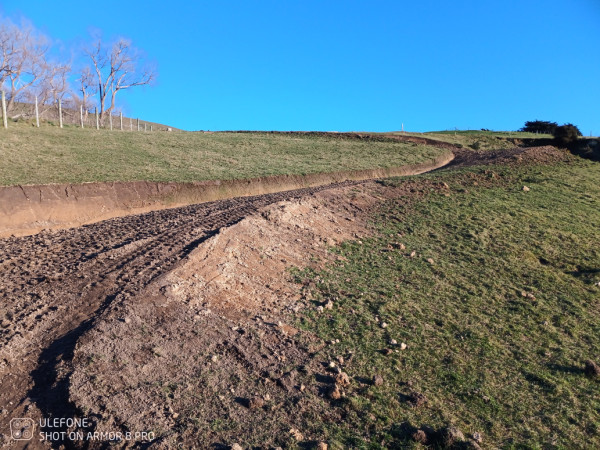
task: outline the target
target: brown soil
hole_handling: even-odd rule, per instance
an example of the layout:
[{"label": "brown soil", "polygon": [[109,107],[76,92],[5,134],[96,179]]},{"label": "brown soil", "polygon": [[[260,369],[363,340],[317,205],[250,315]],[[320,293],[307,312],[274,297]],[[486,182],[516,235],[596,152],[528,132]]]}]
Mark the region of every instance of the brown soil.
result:
[{"label": "brown soil", "polygon": [[[290,267],[323,266],[334,257],[326,248],[348,239],[357,239],[369,233],[367,222],[370,211],[385,199],[417,195],[426,188],[444,189],[443,184],[415,179],[394,189],[371,181],[338,183],[330,186],[227,200],[113,219],[79,228],[0,240],[0,443],[16,447],[43,448],[54,446],[104,448],[108,441],[74,441],[66,438],[49,441],[15,441],[10,439],[10,420],[19,416],[35,419],[85,417],[91,422],[77,430],[85,432],[154,432],[151,448],[228,446],[237,441],[249,445],[278,446],[299,438],[309,420],[342,421],[339,409],[330,407],[326,395],[336,379],[326,368],[328,362],[336,358],[335,345],[298,331],[288,323],[291,313],[315,306],[291,280]],[[496,160],[516,163],[539,162],[565,156],[552,148],[499,153]],[[458,164],[480,164],[485,155],[458,154]],[[142,445],[144,436],[134,436],[121,445]],[[301,435],[303,441],[319,440],[321,436]],[[68,431],[62,426],[42,431]]]}]

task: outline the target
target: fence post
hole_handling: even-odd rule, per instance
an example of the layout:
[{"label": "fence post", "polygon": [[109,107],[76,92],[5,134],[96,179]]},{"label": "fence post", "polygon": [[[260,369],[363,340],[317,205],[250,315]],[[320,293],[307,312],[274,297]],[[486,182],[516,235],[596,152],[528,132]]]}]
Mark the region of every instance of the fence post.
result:
[{"label": "fence post", "polygon": [[153,129],[153,127],[151,124],[150,126],[150,130],[152,133]]},{"label": "fence post", "polygon": [[113,111],[110,111],[109,117],[110,127],[111,132],[113,129],[112,112]]},{"label": "fence post", "polygon": [[2,91],[1,96],[2,107],[3,121],[4,128],[8,128],[7,123],[6,101],[5,97],[5,93],[6,92]]},{"label": "fence post", "polygon": [[63,128],[62,112],[62,108],[61,99],[58,100],[59,119],[59,124],[60,128]]},{"label": "fence post", "polygon": [[120,130],[123,131],[123,116],[121,111],[120,114]]},{"label": "fence post", "polygon": [[83,111],[83,104],[81,104],[80,107],[80,119],[81,127],[83,130],[84,126]]},{"label": "fence post", "polygon": [[96,125],[96,129],[99,130],[99,118],[98,114],[97,107],[95,107],[95,111]]},{"label": "fence post", "polygon": [[36,95],[35,100],[35,107],[36,121],[36,125],[39,129],[39,117],[38,102],[38,98]]},{"label": "fence post", "polygon": [[147,130],[147,125],[148,124],[144,123],[144,132],[148,131]]},{"label": "fence post", "polygon": [[140,131],[140,127],[139,118],[137,118],[137,131]]}]

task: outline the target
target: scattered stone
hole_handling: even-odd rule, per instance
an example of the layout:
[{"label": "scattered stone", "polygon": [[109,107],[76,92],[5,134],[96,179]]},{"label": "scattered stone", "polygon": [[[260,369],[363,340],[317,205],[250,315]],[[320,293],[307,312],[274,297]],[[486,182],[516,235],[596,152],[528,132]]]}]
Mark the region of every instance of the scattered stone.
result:
[{"label": "scattered stone", "polygon": [[472,436],[472,438],[475,442],[480,443],[482,443],[483,439],[481,433],[477,432],[474,432]]},{"label": "scattered stone", "polygon": [[216,362],[218,361],[218,357],[217,355],[213,355],[211,359],[212,362]]},{"label": "scattered stone", "polygon": [[344,365],[345,360],[344,359],[342,356],[338,356],[337,358],[338,362],[340,365]]},{"label": "scattered stone", "polygon": [[432,258],[428,258],[426,261],[431,265],[434,265],[435,263],[435,262]]},{"label": "scattered stone", "polygon": [[453,446],[459,442],[464,442],[465,440],[464,434],[457,428],[453,426],[444,427],[440,432],[441,443],[444,448],[449,448]]},{"label": "scattered stone", "polygon": [[347,373],[343,372],[339,372],[335,377],[335,383],[341,386],[346,386],[350,384],[350,378]]},{"label": "scattered stone", "polygon": [[449,189],[449,185],[447,183],[443,182],[442,183],[442,187],[445,189]]},{"label": "scattered stone", "polygon": [[179,418],[180,415],[177,413],[173,413],[172,416],[173,419],[175,419]]},{"label": "scattered stone", "polygon": [[234,443],[231,447],[230,446],[231,450],[243,450],[243,447],[237,443]]},{"label": "scattered stone", "polygon": [[317,308],[317,312],[322,313],[324,312],[324,307],[321,305],[320,304]]},{"label": "scattered stone", "polygon": [[258,409],[263,407],[265,403],[262,397],[253,397],[248,401],[248,405],[249,409]]},{"label": "scattered stone", "polygon": [[372,384],[375,386],[379,386],[383,385],[384,381],[382,376],[380,375],[374,375],[372,379]]},{"label": "scattered stone", "polygon": [[417,408],[425,405],[428,401],[428,400],[424,394],[415,391],[411,393],[408,397],[408,401],[413,407]]},{"label": "scattered stone", "polygon": [[289,431],[289,432],[295,440],[300,441],[302,441],[304,438],[303,434],[297,429],[295,428],[291,428]]},{"label": "scattered stone", "polygon": [[333,302],[330,300],[328,300],[324,305],[324,309],[332,310],[333,308]]},{"label": "scattered stone", "polygon": [[322,441],[321,441],[317,443],[316,448],[318,450],[328,450],[328,444]]},{"label": "scattered stone", "polygon": [[400,349],[403,350],[405,350],[407,348],[407,344],[403,342],[400,345]]},{"label": "scattered stone", "polygon": [[304,392],[306,388],[307,387],[303,384],[300,384],[299,388],[300,392]]},{"label": "scattered stone", "polygon": [[329,388],[327,392],[327,396],[331,399],[333,400],[337,400],[341,398],[342,397],[342,393],[338,385],[336,384],[335,384]]},{"label": "scattered stone", "polygon": [[410,254],[411,259],[412,258],[416,257],[416,253],[417,255],[416,251],[412,251]]},{"label": "scattered stone", "polygon": [[523,186],[522,189],[524,192],[529,192],[530,190],[530,188],[526,186]]},{"label": "scattered stone", "polygon": [[380,325],[381,328],[387,328],[388,326],[389,325],[385,322],[382,322]]},{"label": "scattered stone", "polygon": [[389,339],[389,342],[388,340],[389,345],[397,345],[397,341],[394,339]]},{"label": "scattered stone", "polygon": [[131,318],[127,317],[126,317],[123,319],[124,323],[129,324],[131,323]]},{"label": "scattered stone", "polygon": [[595,378],[600,377],[600,366],[598,366],[595,362],[591,360],[587,360],[586,362],[585,360],[585,366],[584,371],[587,376],[591,378]]},{"label": "scattered stone", "polygon": [[425,445],[428,441],[428,437],[424,430],[419,429],[413,433],[411,437],[414,441]]},{"label": "scattered stone", "polygon": [[329,362],[328,367],[330,369],[335,369],[336,367],[336,363],[334,361],[330,361],[332,362]]}]

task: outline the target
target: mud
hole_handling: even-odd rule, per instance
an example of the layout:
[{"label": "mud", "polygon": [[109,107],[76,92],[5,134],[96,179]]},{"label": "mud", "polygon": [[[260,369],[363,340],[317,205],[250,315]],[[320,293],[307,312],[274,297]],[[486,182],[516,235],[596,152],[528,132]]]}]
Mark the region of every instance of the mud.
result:
[{"label": "mud", "polygon": [[62,229],[127,215],[223,199],[271,193],[348,181],[419,174],[447,164],[454,156],[448,152],[427,163],[391,168],[319,174],[273,176],[242,180],[207,181],[190,183],[128,182],[39,185],[25,185],[0,187],[0,237],[21,236],[35,233],[45,229]]}]

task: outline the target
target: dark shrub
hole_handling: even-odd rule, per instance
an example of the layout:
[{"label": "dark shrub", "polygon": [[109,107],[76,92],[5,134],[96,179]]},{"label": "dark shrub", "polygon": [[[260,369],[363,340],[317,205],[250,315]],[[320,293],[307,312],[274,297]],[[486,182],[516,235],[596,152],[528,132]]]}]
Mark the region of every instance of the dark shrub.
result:
[{"label": "dark shrub", "polygon": [[526,132],[548,134],[553,134],[558,126],[556,122],[542,121],[537,120],[535,121],[529,121],[525,122],[525,126],[518,131]]},{"label": "dark shrub", "polygon": [[561,126],[557,126],[553,134],[554,137],[558,145],[569,147],[576,143],[581,133],[575,125],[571,124],[566,124]]}]

